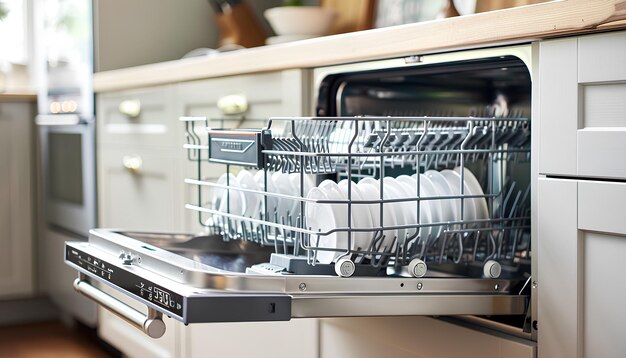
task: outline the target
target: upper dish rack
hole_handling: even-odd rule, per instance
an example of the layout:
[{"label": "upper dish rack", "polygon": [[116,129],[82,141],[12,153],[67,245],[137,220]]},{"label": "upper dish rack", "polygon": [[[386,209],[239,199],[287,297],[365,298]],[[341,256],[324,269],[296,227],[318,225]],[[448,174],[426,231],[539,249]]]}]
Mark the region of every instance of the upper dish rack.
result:
[{"label": "upper dish rack", "polygon": [[[426,275],[426,266],[453,274],[494,277],[519,275],[519,267],[528,264],[530,257],[530,189],[528,184],[530,153],[530,119],[517,116],[508,118],[474,117],[279,117],[270,119],[266,128],[258,130],[229,130],[208,128],[208,119],[200,117],[182,117],[186,130],[188,158],[197,163],[197,177],[186,179],[186,183],[198,187],[197,202],[185,206],[198,212],[201,224],[222,234],[225,240],[242,239],[275,246],[271,263],[251,268],[254,272],[325,274],[334,272],[341,276],[395,274],[418,276]],[[454,167],[460,179],[447,195],[427,191],[424,175],[415,175],[414,195],[398,196],[388,195],[387,177],[441,170],[448,171]],[[211,181],[204,167],[209,162],[225,164],[227,173],[231,173],[232,166],[259,169],[258,189],[235,184],[232,175],[224,175],[219,182]],[[310,188],[328,177],[348,179],[344,184],[344,197],[317,197],[309,194]],[[337,227],[320,227],[310,214],[314,212],[345,213],[345,222]],[[275,172],[291,174],[296,191],[287,193],[278,188],[272,189],[272,177]],[[376,197],[358,198],[357,183],[364,178],[386,178],[376,182]],[[252,212],[232,203],[245,196],[260,198],[261,206]],[[371,209],[373,220],[367,226],[359,226],[355,217],[365,205]],[[399,204],[405,210],[410,204],[412,220],[388,220]],[[455,215],[424,215],[438,205],[452,207]],[[480,188],[472,190],[467,184],[475,174]],[[289,210],[281,210],[277,202],[287,202]]]}]

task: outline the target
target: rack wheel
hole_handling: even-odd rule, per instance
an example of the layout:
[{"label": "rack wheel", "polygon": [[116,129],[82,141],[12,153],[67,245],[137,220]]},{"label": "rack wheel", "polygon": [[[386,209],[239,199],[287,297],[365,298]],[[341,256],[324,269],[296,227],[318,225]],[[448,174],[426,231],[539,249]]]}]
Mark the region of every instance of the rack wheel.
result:
[{"label": "rack wheel", "polygon": [[412,260],[411,261],[408,266],[408,272],[414,277],[422,277],[426,274],[427,270],[427,266],[425,262],[422,260],[417,258]]},{"label": "rack wheel", "polygon": [[498,278],[500,275],[502,270],[501,266],[497,261],[493,260],[489,260],[484,264],[483,269],[483,273],[485,277],[490,278]]},{"label": "rack wheel", "polygon": [[355,265],[350,259],[346,258],[340,258],[335,264],[335,271],[338,276],[343,277],[349,277],[353,275],[356,269]]}]

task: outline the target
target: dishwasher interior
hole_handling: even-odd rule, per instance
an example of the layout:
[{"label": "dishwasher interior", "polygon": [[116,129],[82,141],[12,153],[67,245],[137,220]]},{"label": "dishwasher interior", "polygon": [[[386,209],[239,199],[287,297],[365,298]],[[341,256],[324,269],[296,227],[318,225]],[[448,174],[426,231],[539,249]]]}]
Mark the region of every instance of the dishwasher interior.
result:
[{"label": "dishwasher interior", "polygon": [[[530,113],[531,81],[527,65],[515,56],[497,56],[429,65],[337,73],[326,76],[318,86],[317,117],[273,117],[263,129],[209,129],[207,118],[185,117],[187,157],[196,165],[196,175],[184,181],[198,193],[185,207],[196,212],[204,231],[194,235],[138,233],[115,230],[92,230],[89,243],[67,243],[65,261],[82,273],[75,286],[81,293],[96,296],[86,277],[113,286],[147,305],[154,312],[170,315],[186,323],[232,321],[283,320],[300,317],[385,316],[397,315],[484,315],[528,331],[531,250],[530,219]],[[215,181],[215,163],[223,167],[224,174]]]}]

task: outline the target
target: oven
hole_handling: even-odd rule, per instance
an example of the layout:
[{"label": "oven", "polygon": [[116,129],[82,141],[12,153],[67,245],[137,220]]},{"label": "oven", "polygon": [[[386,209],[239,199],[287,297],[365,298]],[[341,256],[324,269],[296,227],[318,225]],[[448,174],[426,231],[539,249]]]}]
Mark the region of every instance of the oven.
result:
[{"label": "oven", "polygon": [[[205,230],[198,234],[170,234],[101,229],[91,230],[88,242],[67,242],[65,262],[80,273],[74,284],[76,290],[119,315],[152,337],[161,337],[165,328],[160,316],[167,315],[187,324],[210,322],[277,321],[311,317],[403,316],[420,315],[443,316],[474,315],[475,320],[530,340],[532,315],[529,283],[533,273],[531,225],[534,211],[531,202],[531,45],[423,55],[314,69],[315,117],[271,117],[264,128],[235,130],[208,128],[208,118],[184,117],[187,158],[197,166],[196,174],[180,184],[196,187],[197,197],[185,206],[196,213]],[[101,282],[148,306],[148,315],[142,314],[99,290],[93,282]],[[218,181],[207,180],[206,170],[217,163],[226,171]]]},{"label": "oven", "polygon": [[41,149],[42,167],[46,221],[51,227],[64,230],[87,238],[90,229],[95,226],[96,214],[95,200],[96,196],[95,161],[95,124],[93,120],[82,120],[76,115],[39,115],[36,120],[39,130],[39,137]]}]

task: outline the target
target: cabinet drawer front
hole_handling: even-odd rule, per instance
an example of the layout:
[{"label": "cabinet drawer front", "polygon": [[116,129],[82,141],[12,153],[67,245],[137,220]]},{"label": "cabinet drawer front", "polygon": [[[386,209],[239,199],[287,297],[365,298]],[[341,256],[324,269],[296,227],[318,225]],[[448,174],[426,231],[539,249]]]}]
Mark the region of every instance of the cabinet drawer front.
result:
[{"label": "cabinet drawer front", "polygon": [[626,179],[626,32],[586,36],[542,42],[540,48],[539,74],[539,85],[533,89],[539,93],[539,169],[542,174],[618,179]]},{"label": "cabinet drawer front", "polygon": [[142,150],[135,148],[103,148],[100,156],[99,171],[99,225],[106,227],[117,227],[134,230],[172,231],[179,229],[178,218],[182,215],[183,207],[179,192],[183,185],[182,179],[177,176],[181,160],[176,153],[167,154],[166,151]]},{"label": "cabinet drawer front", "polygon": [[578,185],[578,228],[582,230],[598,231],[602,232],[626,235],[626,183],[593,182],[585,181],[581,181]]},{"label": "cabinet drawer front", "polygon": [[583,83],[594,82],[617,81],[626,81],[626,32],[618,32],[585,36],[579,39],[579,82]]},{"label": "cabinet drawer front", "polygon": [[147,90],[125,92],[117,94],[98,95],[98,110],[97,114],[98,128],[98,138],[100,143],[118,144],[123,143],[132,143],[165,146],[173,146],[183,141],[176,138],[175,129],[180,125],[174,112],[174,102],[172,101],[174,94],[173,88],[168,86]]}]

